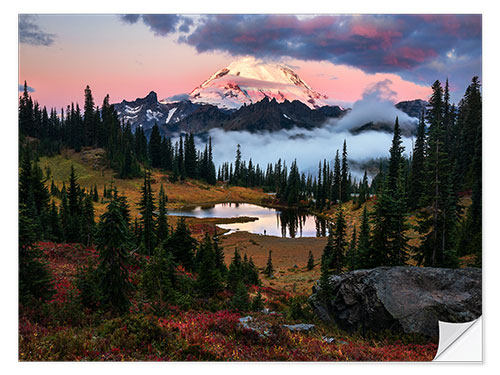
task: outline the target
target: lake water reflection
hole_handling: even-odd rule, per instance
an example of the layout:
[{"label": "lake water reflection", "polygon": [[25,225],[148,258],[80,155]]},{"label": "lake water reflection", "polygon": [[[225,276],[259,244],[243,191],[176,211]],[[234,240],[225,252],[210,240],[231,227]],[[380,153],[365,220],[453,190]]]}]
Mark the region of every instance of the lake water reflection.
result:
[{"label": "lake water reflection", "polygon": [[214,205],[188,207],[175,211],[170,211],[169,214],[175,216],[185,216],[201,218],[220,218],[249,217],[256,218],[258,220],[244,223],[218,224],[220,228],[227,229],[234,231],[247,231],[252,233],[294,238],[299,237],[319,237],[327,235],[327,223],[325,220],[299,210],[291,209],[279,210],[246,203],[223,203]]}]

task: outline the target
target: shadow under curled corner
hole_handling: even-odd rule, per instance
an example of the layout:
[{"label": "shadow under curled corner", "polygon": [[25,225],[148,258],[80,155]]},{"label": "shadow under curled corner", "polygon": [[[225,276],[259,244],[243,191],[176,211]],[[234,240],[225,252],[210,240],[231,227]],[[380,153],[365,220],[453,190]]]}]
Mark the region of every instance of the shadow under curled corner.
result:
[{"label": "shadow under curled corner", "polygon": [[439,321],[439,341],[437,353],[433,360],[436,362],[482,362],[482,316],[477,319],[466,323],[450,323]]}]

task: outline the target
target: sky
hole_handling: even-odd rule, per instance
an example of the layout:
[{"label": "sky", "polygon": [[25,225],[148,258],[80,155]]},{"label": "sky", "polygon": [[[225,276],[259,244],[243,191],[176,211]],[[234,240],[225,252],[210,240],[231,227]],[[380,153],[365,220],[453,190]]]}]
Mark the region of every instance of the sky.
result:
[{"label": "sky", "polygon": [[430,93],[430,85],[437,79],[443,82],[449,78],[452,101],[458,103],[473,76],[482,74],[482,15],[284,15],[138,15],[62,15],[19,15],[19,84],[28,83],[31,94],[42,106],[61,108],[72,102],[82,103],[85,85],[90,85],[97,105],[108,93],[112,103],[143,97],[153,90],[162,98],[188,93],[215,72],[237,59],[247,55],[284,64],[293,69],[315,90],[328,96],[330,103],[348,106],[361,99],[368,89],[383,83],[387,99],[394,102],[419,98],[426,99]]}]

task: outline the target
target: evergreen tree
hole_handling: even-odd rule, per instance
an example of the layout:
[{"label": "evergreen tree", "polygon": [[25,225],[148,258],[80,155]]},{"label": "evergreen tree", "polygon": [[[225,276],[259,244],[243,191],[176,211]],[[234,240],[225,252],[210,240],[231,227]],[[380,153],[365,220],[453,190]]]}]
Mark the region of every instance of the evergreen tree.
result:
[{"label": "evergreen tree", "polygon": [[72,164],[70,172],[69,183],[66,193],[68,205],[67,206],[67,213],[65,221],[65,232],[66,242],[75,243],[81,242],[82,236],[82,221],[83,217],[82,212],[82,207],[80,201],[81,192],[79,184],[77,182],[77,178],[75,170]]},{"label": "evergreen tree", "polygon": [[197,178],[197,155],[194,138],[193,134],[186,135],[185,146],[185,160],[184,160],[186,176],[192,178]]},{"label": "evergreen tree", "polygon": [[349,170],[347,158],[347,151],[346,142],[344,139],[342,158],[341,178],[340,185],[340,194],[341,194],[340,198],[342,202],[346,202],[350,200],[350,189],[349,180],[348,175],[349,177]]},{"label": "evergreen tree", "polygon": [[177,158],[177,170],[180,176],[181,181],[184,181],[186,177],[185,160],[185,156],[183,144],[183,139],[182,134],[179,139],[179,144]]},{"label": "evergreen tree", "polygon": [[45,301],[53,295],[52,282],[52,277],[46,263],[41,260],[42,255],[35,243],[38,239],[37,230],[30,212],[24,204],[20,204],[19,209],[19,302],[22,304],[30,304],[39,301]]},{"label": "evergreen tree", "polygon": [[169,237],[166,242],[166,245],[171,251],[175,261],[181,263],[184,268],[189,271],[194,271],[194,257],[197,241],[192,237],[184,217],[180,217],[175,230]]},{"label": "evergreen tree", "polygon": [[458,245],[458,251],[460,255],[470,254],[474,254],[476,258],[475,266],[482,267],[482,135],[481,124],[478,129],[478,133],[476,137],[476,149],[473,161],[474,182],[473,185],[471,198],[472,202],[463,221],[461,228]]},{"label": "evergreen tree", "polygon": [[198,293],[202,296],[206,296],[210,297],[214,295],[222,289],[222,282],[220,273],[216,266],[216,256],[214,250],[212,241],[207,233],[203,242],[202,242],[198,251],[199,253],[198,259],[199,263],[198,268],[198,276],[196,281]]},{"label": "evergreen tree", "polygon": [[172,144],[170,137],[165,137],[162,141],[162,168],[167,169],[165,170],[171,171],[173,170],[174,156]]},{"label": "evergreen tree", "polygon": [[260,282],[258,274],[258,270],[254,263],[252,258],[248,259],[247,255],[245,253],[241,267],[241,275],[240,279],[243,280],[246,285],[260,285]]},{"label": "evergreen tree", "polygon": [[33,103],[31,97],[28,92],[28,86],[25,80],[24,85],[23,93],[19,100],[19,129],[20,135],[36,136],[34,120],[33,109]]},{"label": "evergreen tree", "polygon": [[100,221],[97,229],[95,242],[99,253],[99,260],[98,273],[101,279],[101,287],[103,298],[103,302],[107,307],[118,312],[123,312],[127,310],[130,303],[129,296],[132,286],[129,281],[129,275],[127,267],[129,256],[128,252],[131,245],[131,238],[128,227],[118,200],[112,199],[107,207],[107,211],[101,215]]},{"label": "evergreen tree", "polygon": [[94,126],[95,122],[95,118],[94,109],[95,105],[91,90],[89,86],[87,85],[84,91],[85,98],[84,105],[83,131],[83,137],[82,143],[85,145],[92,145],[96,144],[97,140],[97,130]]},{"label": "evergreen tree", "polygon": [[167,222],[168,213],[166,208],[166,204],[168,200],[168,198],[165,192],[162,184],[160,188],[158,200],[158,215],[156,229],[156,243],[160,244],[168,238],[169,233],[168,220]]},{"label": "evergreen tree", "polygon": [[149,146],[149,156],[151,163],[152,168],[160,168],[162,163],[162,159],[161,146],[162,141],[158,126],[156,122],[152,129],[150,137]]},{"label": "evergreen tree", "polygon": [[300,195],[300,176],[296,161],[295,159],[291,166],[290,170],[290,174],[287,183],[285,193],[285,198],[289,206],[290,205],[295,205],[299,202],[300,198],[299,193]]},{"label": "evergreen tree", "polygon": [[417,136],[413,152],[408,197],[408,208],[413,209],[418,208],[421,200],[422,193],[424,190],[423,186],[424,184],[424,178],[425,171],[424,166],[426,154],[426,128],[424,118],[424,111],[422,114],[417,130]]},{"label": "evergreen tree", "polygon": [[263,272],[267,277],[273,277],[274,273],[274,269],[272,261],[272,252],[270,249],[266,267]]},{"label": "evergreen tree", "polygon": [[60,192],[55,183],[53,179],[52,179],[51,183],[50,194],[53,196],[60,196]]},{"label": "evergreen tree", "polygon": [[157,299],[161,302],[174,302],[178,297],[178,293],[176,289],[178,282],[175,267],[175,263],[172,254],[164,246],[160,245],[154,249],[154,254],[146,265],[141,280],[141,286],[148,298],[153,299]]},{"label": "evergreen tree", "polygon": [[152,255],[155,244],[156,223],[155,202],[151,186],[151,175],[149,171],[146,171],[143,185],[141,189],[141,199],[138,204],[139,211],[141,215],[140,221],[142,226],[142,243],[147,254]]},{"label": "evergreen tree", "polygon": [[55,242],[59,242],[63,241],[63,235],[62,228],[57,207],[56,206],[54,201],[52,201],[50,210],[49,215],[49,239]]},{"label": "evergreen tree", "polygon": [[347,267],[349,271],[353,271],[353,270],[357,269],[358,258],[357,249],[357,238],[356,227],[353,228],[352,236],[346,256],[347,260]]},{"label": "evergreen tree", "polygon": [[249,310],[250,304],[249,296],[247,287],[245,285],[241,280],[237,285],[234,296],[233,297],[231,303],[233,308],[236,310],[244,312]]},{"label": "evergreen tree", "polygon": [[329,231],[327,243],[323,251],[321,259],[321,268],[329,271],[332,267],[332,258],[334,250],[334,233],[333,228],[330,224],[329,229]]},{"label": "evergreen tree", "polygon": [[314,257],[312,252],[310,249],[309,253],[307,265],[307,269],[310,270],[312,270],[314,267],[315,266],[314,261]]},{"label": "evergreen tree", "polygon": [[94,218],[94,210],[92,197],[89,195],[87,195],[84,200],[83,204],[82,217],[82,241],[89,247],[92,243],[94,232],[95,223]]},{"label": "evergreen tree", "polygon": [[241,257],[237,248],[235,248],[234,255],[228,269],[227,278],[227,285],[228,289],[232,291],[236,291],[238,284],[241,280],[242,276],[242,264]]},{"label": "evergreen tree", "polygon": [[329,243],[325,248],[323,253],[323,257],[321,265],[321,273],[319,283],[320,289],[318,295],[321,300],[328,304],[330,303],[330,297],[332,289],[330,282],[331,271],[329,266],[330,258],[327,254],[331,252],[327,248],[330,244],[331,248],[334,245],[329,242],[333,241],[333,236],[331,231],[328,239]]},{"label": "evergreen tree", "polygon": [[43,239],[47,231],[47,227],[50,196],[42,170],[38,166],[37,162],[32,160],[31,151],[28,145],[22,152],[22,157],[20,162],[19,183],[19,203],[24,205],[29,214],[33,219],[33,223],[36,233],[38,233],[39,239]]},{"label": "evergreen tree", "polygon": [[398,117],[396,117],[393,134],[393,138],[391,147],[389,151],[390,152],[390,156],[386,178],[386,188],[391,192],[396,192],[398,183],[401,177],[402,160],[403,158],[402,154],[404,150],[404,146],[402,146],[401,131],[399,124]]},{"label": "evergreen tree", "polygon": [[216,183],[216,172],[215,165],[213,161],[213,157],[212,152],[213,154],[212,146],[211,137],[209,137],[208,154],[208,171],[207,182],[210,184],[215,185]]},{"label": "evergreen tree", "polygon": [[393,139],[390,151],[390,156],[387,173],[381,190],[377,197],[374,213],[374,222],[373,233],[371,241],[373,266],[399,266],[404,265],[407,259],[408,241],[405,232],[408,228],[406,221],[406,199],[404,185],[402,154],[404,148],[402,145],[400,126],[396,117]]},{"label": "evergreen tree", "polygon": [[263,310],[264,306],[264,304],[262,296],[260,291],[259,289],[256,295],[252,300],[251,305],[251,310],[257,312]]},{"label": "evergreen tree", "polygon": [[219,242],[217,234],[216,234],[213,239],[213,243],[215,256],[215,264],[216,268],[220,271],[221,276],[225,276],[227,272],[227,268],[225,263],[224,260],[224,253],[222,247],[219,246]]},{"label": "evergreen tree", "polygon": [[333,271],[333,273],[338,274],[342,273],[343,269],[345,265],[345,254],[347,243],[346,238],[346,223],[343,214],[343,210],[340,206],[336,217],[335,230],[333,236],[333,250],[330,259],[330,267]]},{"label": "evergreen tree", "polygon": [[97,188],[97,184],[95,184],[94,186],[93,195],[92,193],[92,198],[94,202],[99,202],[99,196]]},{"label": "evergreen tree", "polygon": [[359,238],[358,242],[357,253],[358,254],[356,268],[361,269],[371,268],[377,265],[372,259],[372,256],[370,240],[370,229],[369,218],[366,205],[364,206],[363,212]]},{"label": "evergreen tree", "polygon": [[425,185],[421,200],[421,209],[418,216],[418,231],[423,236],[417,257],[418,262],[426,266],[443,267],[457,267],[457,262],[455,250],[455,234],[457,218],[456,205],[456,196],[453,190],[452,164],[446,152],[444,127],[443,122],[443,94],[440,82],[436,81],[432,86],[433,92],[429,101],[429,108],[427,112],[427,120],[429,124],[428,148],[425,166]]},{"label": "evergreen tree", "polygon": [[178,164],[176,161],[173,166],[173,171],[169,176],[169,181],[173,183],[177,182],[179,179],[179,173]]},{"label": "evergreen tree", "polygon": [[367,171],[365,169],[363,178],[360,184],[358,198],[358,204],[359,208],[363,203],[365,203],[369,196],[369,188],[367,175]]},{"label": "evergreen tree", "polygon": [[[462,136],[471,137],[475,131],[474,153],[470,167],[466,167],[468,162],[459,152],[461,156],[459,168],[463,171],[468,170],[467,176],[472,179],[472,202],[460,227],[460,232],[458,244],[458,251],[460,255],[472,254],[476,255],[476,260],[475,265],[481,268],[482,262],[482,106],[480,88],[480,84],[478,77],[474,77],[466,92],[465,103],[461,106],[467,109],[462,121],[461,128]],[[462,140],[460,144],[465,144],[466,140]],[[471,143],[469,138],[466,143]]]},{"label": "evergreen tree", "polygon": [[96,262],[91,257],[87,264],[77,271],[75,283],[80,293],[79,294],[78,298],[83,307],[90,309],[95,311],[99,309],[103,302],[103,297],[101,287],[101,280],[100,275],[97,270]]},{"label": "evergreen tree", "polygon": [[233,181],[230,181],[230,183],[237,185],[239,184],[239,180],[241,176],[241,167],[242,161],[241,163],[242,157],[241,151],[241,147],[238,143],[237,147],[234,168],[233,177]]},{"label": "evergreen tree", "polygon": [[478,134],[481,134],[482,118],[482,109],[481,84],[477,76],[475,76],[465,92],[465,96],[460,105],[459,114],[457,122],[458,144],[456,148],[457,164],[457,175],[461,177],[460,187],[462,191],[471,189],[473,186],[476,169],[474,165],[474,159],[476,151],[477,139]]}]

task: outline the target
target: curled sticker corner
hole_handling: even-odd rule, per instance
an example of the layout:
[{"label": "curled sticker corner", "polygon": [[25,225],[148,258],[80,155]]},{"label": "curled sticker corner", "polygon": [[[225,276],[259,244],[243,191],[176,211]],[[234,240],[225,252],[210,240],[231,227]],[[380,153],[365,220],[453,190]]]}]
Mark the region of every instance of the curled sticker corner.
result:
[{"label": "curled sticker corner", "polygon": [[462,323],[451,323],[439,321],[439,340],[438,349],[433,361],[440,362],[482,362],[482,316],[477,319],[470,322]]}]

